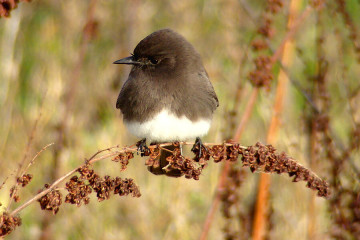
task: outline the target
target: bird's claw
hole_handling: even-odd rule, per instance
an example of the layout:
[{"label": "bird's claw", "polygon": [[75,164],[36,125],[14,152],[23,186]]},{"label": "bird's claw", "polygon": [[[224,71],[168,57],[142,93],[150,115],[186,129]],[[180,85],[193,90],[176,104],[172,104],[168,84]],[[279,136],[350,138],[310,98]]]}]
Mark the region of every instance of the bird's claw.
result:
[{"label": "bird's claw", "polygon": [[141,140],[136,143],[137,149],[139,153],[140,151],[141,157],[146,156],[146,155],[149,150],[149,149],[146,144],[146,138],[145,138]]},{"label": "bird's claw", "polygon": [[203,148],[206,152],[208,151],[206,147],[203,144],[200,138],[198,137],[197,137],[195,142],[191,150],[196,156],[197,159],[200,159],[202,157],[203,153]]}]

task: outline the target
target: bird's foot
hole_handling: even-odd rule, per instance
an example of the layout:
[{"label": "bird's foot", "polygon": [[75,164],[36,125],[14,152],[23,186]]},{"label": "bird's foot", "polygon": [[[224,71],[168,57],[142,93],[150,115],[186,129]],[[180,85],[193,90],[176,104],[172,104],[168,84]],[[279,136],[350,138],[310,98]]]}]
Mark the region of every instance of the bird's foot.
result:
[{"label": "bird's foot", "polygon": [[137,149],[139,153],[140,151],[141,157],[146,156],[147,156],[147,154],[149,151],[149,149],[146,144],[146,138],[145,138],[141,140],[136,143]]},{"label": "bird's foot", "polygon": [[196,159],[200,159],[201,158],[203,154],[203,150],[205,150],[205,152],[208,152],[207,148],[203,144],[200,138],[198,137],[197,137],[195,142],[191,150],[196,156],[195,157]]}]

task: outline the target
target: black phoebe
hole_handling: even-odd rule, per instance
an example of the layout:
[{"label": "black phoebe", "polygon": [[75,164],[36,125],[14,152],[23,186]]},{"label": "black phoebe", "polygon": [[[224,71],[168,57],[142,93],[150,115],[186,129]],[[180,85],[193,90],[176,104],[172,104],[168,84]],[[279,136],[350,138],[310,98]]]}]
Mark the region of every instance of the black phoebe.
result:
[{"label": "black phoebe", "polygon": [[[116,108],[121,110],[125,125],[132,134],[143,139],[143,144],[147,139],[154,143],[182,141],[196,138],[198,143],[200,137],[206,134],[209,130],[214,110],[219,106],[218,99],[204,67],[200,56],[193,46],[182,36],[170,29],[162,29],[151,34],[138,43],[131,56],[115,61],[114,64],[129,64],[133,65],[127,80],[124,84],[117,99]],[[160,167],[156,169],[149,167],[150,171],[155,174],[164,174],[175,177],[182,176],[176,168],[169,172],[163,169],[168,163],[165,158],[170,155],[168,151],[162,151],[160,159]],[[174,148],[169,147],[172,151]]]}]

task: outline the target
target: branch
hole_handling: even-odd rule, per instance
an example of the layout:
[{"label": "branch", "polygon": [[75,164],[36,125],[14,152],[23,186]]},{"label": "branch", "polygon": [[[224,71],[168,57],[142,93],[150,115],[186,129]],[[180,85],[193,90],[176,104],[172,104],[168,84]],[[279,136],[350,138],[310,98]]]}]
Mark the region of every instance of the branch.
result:
[{"label": "branch", "polygon": [[[241,156],[241,161],[244,167],[250,168],[251,172],[256,172],[275,173],[279,174],[286,173],[293,178],[293,182],[302,181],[306,181],[308,188],[316,190],[319,196],[324,197],[328,197],[330,193],[329,185],[310,170],[302,166],[284,153],[278,154],[273,146],[257,143],[253,146],[246,147],[233,142],[220,144],[212,143],[205,143],[199,156],[199,147],[197,144],[194,151],[195,157],[191,158],[181,154],[180,145],[193,145],[192,142],[175,142],[149,146],[147,151],[142,154],[149,157],[146,161],[146,166],[154,166],[163,147],[173,145],[174,149],[171,155],[167,158],[168,164],[163,169],[168,172],[176,169],[187,178],[198,180],[204,168],[208,165],[208,161],[212,158],[215,163],[223,161],[230,162],[236,162]],[[87,204],[91,200],[88,196],[92,191],[96,192],[98,200],[102,201],[110,198],[110,196],[118,194],[122,196],[130,194],[134,197],[141,197],[139,189],[132,179],[111,178],[110,176],[100,177],[92,168],[92,164],[99,161],[111,158],[114,162],[120,162],[121,166],[121,170],[125,170],[130,159],[134,158],[134,152],[138,152],[136,146],[120,148],[116,146],[98,151],[77,168],[75,168],[52,183],[51,185],[45,184],[45,189],[11,212],[10,214],[5,211],[0,217],[0,237],[10,234],[15,228],[21,224],[21,220],[19,216],[14,216],[17,214],[35,201],[39,201],[42,209],[51,211],[56,215],[62,202],[62,195],[57,187],[68,178],[72,176],[70,180],[64,185],[68,193],[64,202],[78,205],[79,206],[83,203]],[[77,171],[81,176],[74,175]],[[115,151],[112,149],[120,149]]]}]

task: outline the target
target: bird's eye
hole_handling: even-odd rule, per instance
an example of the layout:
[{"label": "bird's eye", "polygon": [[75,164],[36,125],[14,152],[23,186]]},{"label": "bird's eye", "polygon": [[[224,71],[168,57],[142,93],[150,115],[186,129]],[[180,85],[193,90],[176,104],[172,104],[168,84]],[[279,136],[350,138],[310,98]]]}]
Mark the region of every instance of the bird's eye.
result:
[{"label": "bird's eye", "polygon": [[151,57],[150,59],[149,57],[150,62],[155,65],[156,63],[157,65],[159,61],[156,59]]}]

